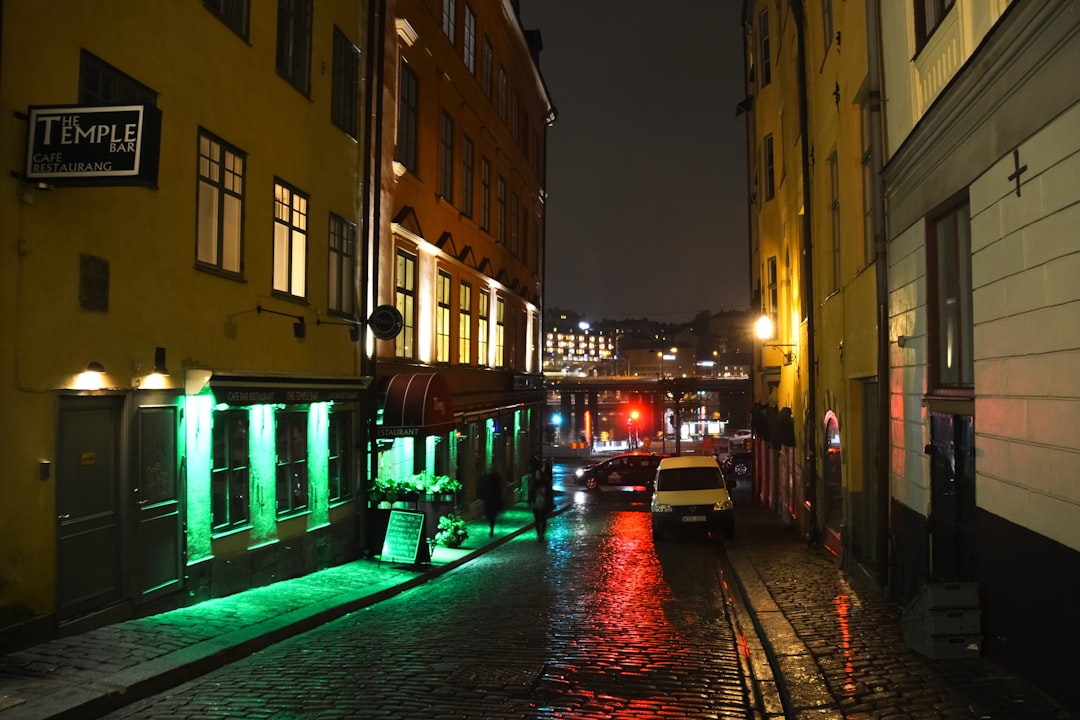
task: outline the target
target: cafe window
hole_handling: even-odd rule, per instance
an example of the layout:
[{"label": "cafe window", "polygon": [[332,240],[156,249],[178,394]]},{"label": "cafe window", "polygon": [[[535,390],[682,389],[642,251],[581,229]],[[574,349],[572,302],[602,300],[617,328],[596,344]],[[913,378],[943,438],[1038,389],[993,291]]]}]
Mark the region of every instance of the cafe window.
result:
[{"label": "cafe window", "polygon": [[328,498],[331,504],[342,502],[351,498],[353,485],[353,412],[331,412],[329,420]]},{"label": "cafe window", "polygon": [[249,486],[249,420],[247,410],[229,410],[215,413],[213,419],[212,442],[211,499],[212,529],[216,534],[248,526],[250,519]]},{"label": "cafe window", "polygon": [[308,417],[306,412],[279,412],[277,416],[276,435],[276,491],[277,513],[279,517],[298,513],[307,510],[309,502],[309,490],[307,461],[308,439]]}]

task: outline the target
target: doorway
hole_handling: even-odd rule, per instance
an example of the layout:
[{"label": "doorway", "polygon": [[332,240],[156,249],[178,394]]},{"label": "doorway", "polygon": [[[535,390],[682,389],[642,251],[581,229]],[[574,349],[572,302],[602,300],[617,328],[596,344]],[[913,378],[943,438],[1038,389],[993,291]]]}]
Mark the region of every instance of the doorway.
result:
[{"label": "doorway", "polygon": [[928,449],[931,469],[931,511],[929,521],[931,545],[931,579],[937,582],[971,581],[975,579],[975,515],[976,511],[974,445],[974,416],[931,412],[930,417],[931,444]]}]

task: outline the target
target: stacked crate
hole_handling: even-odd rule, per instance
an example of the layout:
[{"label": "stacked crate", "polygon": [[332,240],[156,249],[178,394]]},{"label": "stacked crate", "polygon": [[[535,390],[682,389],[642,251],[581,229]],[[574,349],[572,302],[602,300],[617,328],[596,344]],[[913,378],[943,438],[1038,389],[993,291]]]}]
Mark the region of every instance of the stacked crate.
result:
[{"label": "stacked crate", "polygon": [[933,583],[924,585],[903,612],[902,627],[905,644],[910,648],[933,659],[955,659],[976,658],[980,654],[982,642],[978,589],[977,584],[972,582],[957,582],[953,583]]}]

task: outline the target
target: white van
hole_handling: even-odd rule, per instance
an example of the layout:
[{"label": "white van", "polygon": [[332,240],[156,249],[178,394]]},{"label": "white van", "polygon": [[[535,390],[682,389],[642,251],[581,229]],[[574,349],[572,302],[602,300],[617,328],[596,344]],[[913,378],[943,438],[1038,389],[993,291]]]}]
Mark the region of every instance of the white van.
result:
[{"label": "white van", "polygon": [[655,476],[651,506],[653,539],[660,539],[667,532],[688,530],[693,528],[706,529],[713,533],[720,532],[727,540],[734,536],[734,524],[733,505],[722,471],[716,459],[710,456],[682,456],[661,459]]}]

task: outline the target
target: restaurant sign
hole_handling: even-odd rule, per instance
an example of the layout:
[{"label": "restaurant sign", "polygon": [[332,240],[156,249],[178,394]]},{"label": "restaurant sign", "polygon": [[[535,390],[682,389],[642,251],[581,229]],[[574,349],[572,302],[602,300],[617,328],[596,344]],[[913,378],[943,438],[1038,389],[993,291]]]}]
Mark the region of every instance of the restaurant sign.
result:
[{"label": "restaurant sign", "polygon": [[127,106],[42,106],[30,107],[25,177],[28,181],[64,185],[139,185],[156,186],[161,128],[161,111],[152,105],[131,105]]}]

